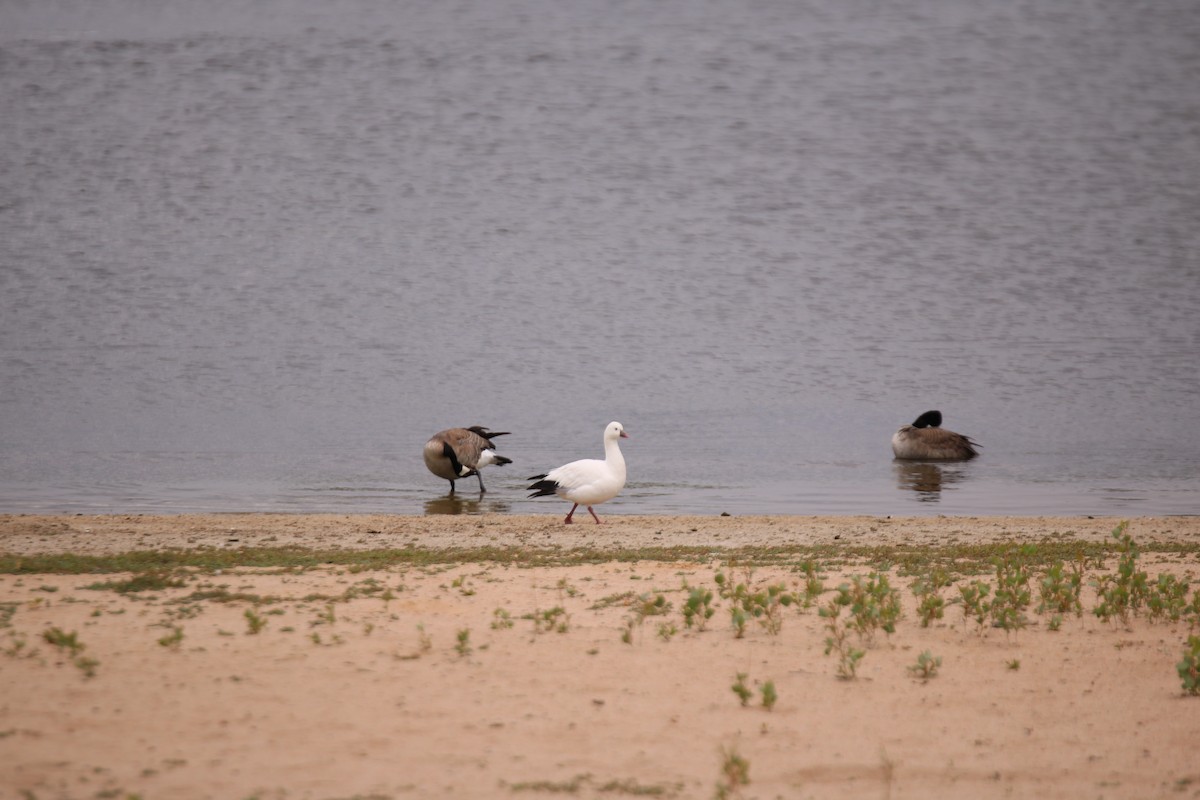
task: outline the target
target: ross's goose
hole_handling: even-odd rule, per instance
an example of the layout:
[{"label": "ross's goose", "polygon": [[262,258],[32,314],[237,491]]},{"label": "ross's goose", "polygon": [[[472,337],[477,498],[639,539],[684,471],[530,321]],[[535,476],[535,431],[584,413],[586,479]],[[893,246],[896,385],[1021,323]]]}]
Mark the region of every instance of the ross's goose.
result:
[{"label": "ross's goose", "polygon": [[424,446],[424,460],[431,473],[450,482],[450,494],[454,493],[456,480],[474,475],[479,479],[480,494],[486,492],[479,470],[488,465],[503,465],[511,463],[511,459],[498,455],[491,440],[509,432],[489,432],[485,426],[473,426],[469,428],[451,428],[435,434]]},{"label": "ross's goose", "polygon": [[621,423],[614,421],[607,426],[603,435],[605,460],[587,459],[575,461],[554,469],[543,475],[532,476],[529,480],[534,481],[528,488],[532,493],[530,497],[556,495],[575,503],[565,519],[565,524],[572,524],[574,511],[583,504],[599,525],[601,521],[594,511],[593,506],[614,498],[624,486],[626,479],[626,465],[618,444],[619,438],[629,438]]},{"label": "ross's goose", "polygon": [[910,425],[904,425],[892,436],[892,448],[896,458],[907,460],[965,460],[973,458],[978,455],[976,448],[982,446],[972,440],[967,436],[940,428],[942,416],[940,411],[932,410],[922,414]]}]

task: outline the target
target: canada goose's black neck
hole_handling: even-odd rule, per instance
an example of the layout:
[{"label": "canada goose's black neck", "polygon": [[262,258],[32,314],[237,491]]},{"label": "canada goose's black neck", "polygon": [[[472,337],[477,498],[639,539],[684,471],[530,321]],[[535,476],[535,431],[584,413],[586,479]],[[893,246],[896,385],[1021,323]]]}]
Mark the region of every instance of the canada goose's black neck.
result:
[{"label": "canada goose's black neck", "polygon": [[935,427],[940,427],[942,420],[942,415],[940,411],[936,410],[930,410],[919,416],[913,423],[913,427],[918,428]]}]

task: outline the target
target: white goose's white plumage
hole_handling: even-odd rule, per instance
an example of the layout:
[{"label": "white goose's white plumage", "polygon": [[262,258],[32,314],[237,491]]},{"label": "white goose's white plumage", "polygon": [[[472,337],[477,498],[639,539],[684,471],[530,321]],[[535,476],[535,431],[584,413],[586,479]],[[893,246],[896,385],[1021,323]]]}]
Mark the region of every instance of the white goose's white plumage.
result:
[{"label": "white goose's white plumage", "polygon": [[575,461],[554,469],[543,475],[532,476],[529,480],[536,481],[527,488],[532,492],[529,497],[556,495],[575,504],[565,518],[566,525],[573,523],[573,514],[579,505],[584,505],[597,523],[601,522],[592,507],[615,497],[626,484],[626,465],[618,443],[620,438],[629,438],[622,424],[615,421],[606,426],[603,437],[605,452],[605,460],[587,459]]}]

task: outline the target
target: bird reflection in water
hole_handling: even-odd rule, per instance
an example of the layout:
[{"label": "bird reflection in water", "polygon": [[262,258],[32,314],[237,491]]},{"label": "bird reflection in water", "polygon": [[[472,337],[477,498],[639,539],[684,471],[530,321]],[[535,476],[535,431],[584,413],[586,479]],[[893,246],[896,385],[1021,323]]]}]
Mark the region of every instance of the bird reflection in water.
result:
[{"label": "bird reflection in water", "polygon": [[911,490],[917,494],[917,499],[922,502],[938,502],[943,489],[949,488],[965,479],[967,467],[963,464],[945,464],[941,463],[897,460],[893,465],[896,471],[898,486],[901,490]]},{"label": "bird reflection in water", "polygon": [[447,495],[425,501],[425,515],[450,515],[492,513],[508,513],[511,509],[511,504],[501,500],[489,498],[485,499],[485,495],[480,495],[472,499],[459,494],[447,494]]}]

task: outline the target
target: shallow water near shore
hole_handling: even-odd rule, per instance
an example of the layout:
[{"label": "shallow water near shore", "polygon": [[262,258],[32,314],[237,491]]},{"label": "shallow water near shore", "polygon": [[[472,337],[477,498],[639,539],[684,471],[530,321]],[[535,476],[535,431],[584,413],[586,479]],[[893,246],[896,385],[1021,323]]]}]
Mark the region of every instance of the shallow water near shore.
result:
[{"label": "shallow water near shore", "polygon": [[[1115,2],[1014,6],[947,0],[903,4],[759,2],[743,9],[672,0],[644,7],[537,2],[380,5],[279,0],[199,11],[190,3],[64,2],[0,8],[0,512],[356,511],[405,513],[566,512],[561,500],[525,498],[523,479],[573,459],[601,456],[600,431],[614,418],[628,427],[629,486],[601,514],[1195,514],[1200,508],[1200,99],[1195,89],[1200,5],[1174,0],[1145,7]],[[461,482],[455,498],[422,465],[421,445],[437,429],[474,423],[513,432],[496,443],[514,464]],[[895,463],[888,443],[894,430],[932,407],[985,447],[972,463]]]}]

